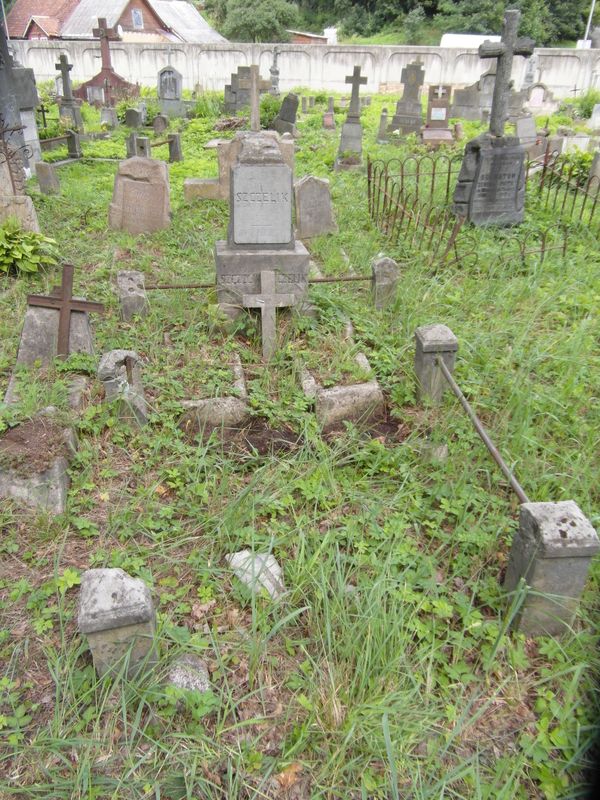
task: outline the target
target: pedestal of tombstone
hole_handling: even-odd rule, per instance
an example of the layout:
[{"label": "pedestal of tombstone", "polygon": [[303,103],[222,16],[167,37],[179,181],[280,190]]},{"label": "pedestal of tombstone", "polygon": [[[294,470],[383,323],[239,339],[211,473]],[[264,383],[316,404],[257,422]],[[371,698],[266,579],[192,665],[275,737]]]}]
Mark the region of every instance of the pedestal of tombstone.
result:
[{"label": "pedestal of tombstone", "polygon": [[467,143],[453,199],[453,212],[459,216],[465,217],[475,225],[513,225],[521,223],[524,218],[525,184],[525,149],[520,143],[518,138],[513,136],[495,136],[485,133]]},{"label": "pedestal of tombstone", "polygon": [[238,162],[231,168],[230,189],[230,220],[227,241],[217,241],[215,252],[218,302],[225,313],[233,318],[239,314],[244,295],[258,294],[261,290],[260,277],[262,271],[276,272],[275,291],[294,294],[294,304],[300,304],[306,296],[308,287],[309,253],[301,242],[294,239],[292,223],[292,170],[284,161],[276,139],[267,133],[253,133],[242,139]]},{"label": "pedestal of tombstone", "polygon": [[80,106],[80,101],[73,99],[60,98],[58,99],[60,118],[68,117],[73,125],[70,126],[78,131],[83,131],[84,126]]},{"label": "pedestal of tombstone", "polygon": [[105,126],[110,129],[117,128],[119,123],[116,109],[111,107],[102,107],[100,114],[100,124]]}]

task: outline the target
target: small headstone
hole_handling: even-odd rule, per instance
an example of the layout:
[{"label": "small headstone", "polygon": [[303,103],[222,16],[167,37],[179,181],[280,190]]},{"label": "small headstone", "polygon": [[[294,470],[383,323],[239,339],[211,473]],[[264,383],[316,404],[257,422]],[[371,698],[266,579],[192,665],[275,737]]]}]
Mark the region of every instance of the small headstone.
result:
[{"label": "small headstone", "polygon": [[522,144],[527,147],[532,144],[537,140],[537,131],[535,121],[533,117],[529,116],[527,117],[522,117],[517,119],[515,123],[515,128],[516,134]]},{"label": "small headstone", "polygon": [[170,66],[166,66],[158,72],[157,84],[158,96],[161,114],[170,117],[181,117],[185,115],[185,104],[182,100],[182,92],[183,76],[177,70]]},{"label": "small headstone", "polygon": [[309,108],[313,108],[315,105],[315,98],[314,96],[310,96],[308,100],[309,100]]},{"label": "small headstone", "polygon": [[299,99],[297,94],[289,93],[285,97],[282,103],[279,113],[272,123],[272,128],[281,134],[288,133],[294,135],[297,133],[296,122]]},{"label": "small headstone", "polygon": [[367,76],[361,76],[360,66],[355,66],[351,76],[346,76],[346,83],[352,84],[352,93],[349,111],[345,122],[342,127],[336,167],[342,168],[360,163],[362,155],[362,128],[360,122],[359,86],[367,83]]},{"label": "small headstone", "polygon": [[387,142],[388,109],[387,108],[383,108],[381,113],[377,138],[378,143],[383,143]]},{"label": "small headstone", "polygon": [[132,108],[128,108],[125,113],[125,126],[136,129],[141,127],[142,123],[142,117],[141,112],[137,109]]},{"label": "small headstone", "polygon": [[306,176],[294,184],[295,207],[296,213],[296,236],[301,239],[337,232],[337,227],[333,215],[329,181],[312,176]]},{"label": "small headstone", "polygon": [[77,159],[82,158],[82,152],[80,142],[80,138],[79,134],[75,131],[70,130],[66,132],[67,139],[67,143],[68,157],[71,159]]},{"label": "small headstone", "polygon": [[155,116],[152,124],[155,135],[159,135],[167,130],[169,126],[169,118],[163,114],[159,114]]},{"label": "small headstone", "polygon": [[126,422],[133,422],[140,426],[147,424],[148,414],[142,380],[140,361],[138,354],[134,351],[117,349],[104,354],[98,367],[98,378],[103,384],[106,400],[110,402],[119,401],[119,418]]},{"label": "small headstone", "polygon": [[422,141],[430,147],[437,147],[442,144],[453,142],[453,135],[449,126],[450,112],[449,108],[451,91],[451,86],[445,85],[441,86],[430,86],[429,91],[426,123],[425,127],[422,131]]},{"label": "small headstone", "polygon": [[306,115],[308,108],[308,99],[304,94],[301,98],[301,105],[302,113]]},{"label": "small headstone", "polygon": [[133,578],[121,569],[90,569],[82,574],[77,623],[80,632],[86,635],[92,654],[95,669],[100,676],[110,673],[118,674],[126,665],[127,676],[133,676],[145,667],[151,667],[156,663],[155,626],[156,614],[149,589],[141,579]]},{"label": "small headstone", "polygon": [[238,579],[254,592],[264,589],[272,599],[277,599],[285,593],[283,574],[280,566],[272,554],[255,554],[246,549],[235,553],[226,555],[225,559]]},{"label": "small headstone", "polygon": [[420,97],[421,88],[424,82],[425,73],[423,65],[417,60],[406,65],[401,72],[401,80],[404,86],[403,96],[397,103],[395,113],[390,123],[388,133],[398,132],[403,135],[420,132],[422,124],[422,113]]},{"label": "small headstone", "polygon": [[381,310],[392,304],[396,298],[399,279],[399,268],[397,262],[390,258],[384,256],[380,256],[373,260],[371,265],[372,273],[372,281],[371,285],[374,304],[376,309]]},{"label": "small headstone", "polygon": [[588,181],[588,191],[592,191],[594,193],[600,190],[600,150],[595,152],[590,169]]},{"label": "small headstone", "polygon": [[60,184],[56,170],[56,169],[52,164],[43,162],[36,162],[35,166],[35,170],[40,190],[44,194],[55,194],[60,192]]},{"label": "small headstone", "polygon": [[169,158],[169,162],[171,163],[183,161],[183,156],[181,144],[181,134],[178,132],[169,134],[168,140]]},{"label": "small headstone", "polygon": [[120,230],[124,230],[134,235],[151,232],[168,227],[170,222],[169,180],[166,162],[144,158],[134,157],[120,163],[115,182],[112,201],[109,208],[109,228]]},{"label": "small headstone", "polygon": [[142,317],[147,315],[149,309],[149,305],[146,291],[144,274],[137,271],[122,270],[117,273],[117,288],[121,317],[122,320],[128,322],[132,320],[134,316],[138,316]]},{"label": "small headstone", "polygon": [[117,128],[119,123],[116,109],[112,107],[102,107],[100,114],[100,125],[111,130]]}]

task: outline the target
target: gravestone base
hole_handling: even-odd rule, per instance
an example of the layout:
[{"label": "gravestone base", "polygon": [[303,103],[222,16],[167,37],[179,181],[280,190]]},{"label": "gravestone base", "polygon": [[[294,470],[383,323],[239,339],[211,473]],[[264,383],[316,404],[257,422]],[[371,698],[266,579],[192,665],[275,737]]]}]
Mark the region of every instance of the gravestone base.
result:
[{"label": "gravestone base", "polygon": [[520,224],[524,218],[525,182],[525,149],[520,143],[518,138],[513,136],[496,137],[485,133],[467,143],[453,199],[453,212],[458,216],[465,217],[475,225],[501,225],[505,226]]},{"label": "gravestone base", "polygon": [[187,112],[186,103],[179,99],[172,99],[160,98],[159,102],[161,114],[170,118],[180,118],[185,117]]},{"label": "gravestone base", "polygon": [[342,126],[340,142],[338,153],[338,159],[343,158],[344,154],[350,153],[361,158],[362,152],[362,127],[360,122],[346,121]]},{"label": "gravestone base", "polygon": [[35,207],[31,198],[27,196],[21,196],[12,195],[8,196],[0,196],[0,224],[9,218],[16,218],[20,223],[23,230],[40,233],[40,228]]},{"label": "gravestone base", "polygon": [[217,290],[218,301],[225,314],[234,319],[241,311],[243,295],[259,293],[261,289],[260,282],[260,272],[266,270],[276,271],[276,291],[294,293],[296,305],[305,298],[307,293],[310,256],[306,248],[301,241],[295,241],[293,250],[281,250],[271,249],[266,245],[264,251],[248,250],[230,246],[226,241],[217,241],[215,251]]},{"label": "gravestone base", "polygon": [[233,389],[235,394],[197,400],[183,401],[181,406],[186,410],[179,422],[179,427],[188,434],[209,433],[215,429],[228,429],[240,427],[250,417],[247,389],[243,368],[239,355],[235,354],[233,358],[232,368],[233,376]]},{"label": "gravestone base", "polygon": [[421,140],[424,145],[431,149],[435,149],[441,145],[446,144],[452,144],[454,140],[453,132],[449,129],[431,128],[433,129],[424,128],[421,132]]},{"label": "gravestone base", "polygon": [[229,200],[229,187],[223,185],[219,179],[208,179],[186,178],[184,181],[184,197],[187,203],[196,199],[219,200]]},{"label": "gravestone base", "polygon": [[271,125],[271,129],[275,131],[281,135],[288,133],[295,137],[299,137],[299,134],[295,124],[291,122],[281,119],[277,117],[272,121]]}]

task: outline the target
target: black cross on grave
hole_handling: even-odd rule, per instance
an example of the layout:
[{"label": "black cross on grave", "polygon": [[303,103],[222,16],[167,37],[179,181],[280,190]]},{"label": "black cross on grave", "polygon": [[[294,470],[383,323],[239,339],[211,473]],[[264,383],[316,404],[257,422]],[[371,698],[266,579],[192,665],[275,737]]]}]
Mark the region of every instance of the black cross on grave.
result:
[{"label": "black cross on grave", "polygon": [[367,76],[361,76],[361,66],[354,66],[353,74],[345,77],[345,83],[352,85],[352,91],[348,117],[354,116],[359,118],[360,114],[359,92],[360,85],[367,85]]},{"label": "black cross on grave", "polygon": [[57,355],[66,358],[69,354],[69,346],[71,315],[72,311],[104,313],[105,308],[103,304],[74,299],[72,295],[74,267],[70,264],[63,264],[61,286],[53,288],[50,296],[27,295],[27,305],[58,310],[59,314],[58,325]]},{"label": "black cross on grave", "polygon": [[497,58],[497,63],[490,121],[490,134],[500,137],[504,135],[504,127],[508,117],[509,100],[511,80],[512,63],[514,55],[529,56],[534,52],[535,43],[533,39],[526,37],[517,37],[519,23],[521,12],[515,9],[509,9],[505,13],[501,42],[484,41],[479,47],[479,58]]},{"label": "black cross on grave", "polygon": [[55,63],[55,69],[61,73],[62,83],[62,95],[65,100],[73,100],[71,81],[69,72],[71,71],[73,65],[69,64],[67,56],[63,54],[59,58],[59,63]]},{"label": "black cross on grave", "polygon": [[260,272],[261,293],[256,295],[243,295],[242,305],[247,308],[258,308],[261,312],[262,341],[263,359],[268,362],[276,349],[276,309],[294,305],[295,297],[293,293],[287,293],[277,294],[275,284],[276,272],[269,270]]},{"label": "black cross on grave", "polygon": [[106,18],[98,18],[98,27],[92,30],[92,34],[95,38],[99,38],[101,47],[102,69],[112,70],[110,54],[109,40],[119,40],[120,38],[118,31],[116,27],[108,28]]}]

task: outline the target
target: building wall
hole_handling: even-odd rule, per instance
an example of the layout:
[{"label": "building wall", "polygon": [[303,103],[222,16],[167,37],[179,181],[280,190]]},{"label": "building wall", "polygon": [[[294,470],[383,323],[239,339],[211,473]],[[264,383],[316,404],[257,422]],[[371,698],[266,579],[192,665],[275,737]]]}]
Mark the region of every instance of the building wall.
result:
[{"label": "building wall", "polygon": [[[130,0],[118,22],[122,27],[124,31],[146,32],[157,33],[164,31],[164,27],[151,8],[142,0]],[[141,12],[143,19],[143,28],[134,28],[132,14],[134,10]]]},{"label": "building wall", "polygon": [[[361,92],[399,92],[401,68],[418,57],[423,61],[427,84],[445,83],[460,86],[471,84],[490,67],[490,61],[480,59],[476,50],[413,46],[307,45],[281,44],[279,48],[280,90],[287,91],[295,87],[350,93],[344,78],[352,73],[354,65],[360,65],[369,82]],[[267,77],[272,60],[274,44],[225,43],[206,45],[184,43],[170,45],[170,64],[183,74],[184,88],[193,89],[197,85],[204,90],[221,90],[239,66],[259,63],[262,77]],[[21,63],[34,69],[38,81],[52,79],[57,75],[54,65],[60,53],[66,53],[74,66],[71,75],[74,81],[87,80],[98,72],[99,42],[91,40],[14,41],[10,43]],[[600,87],[600,49],[590,50],[540,48],[536,51],[541,80],[559,97],[572,96],[572,88]],[[168,63],[168,43],[135,43],[113,42],[111,46],[112,63],[116,72],[132,83],[156,87],[157,72]],[[513,78],[516,88],[520,88],[525,72],[525,59],[517,56],[513,62]]]}]

